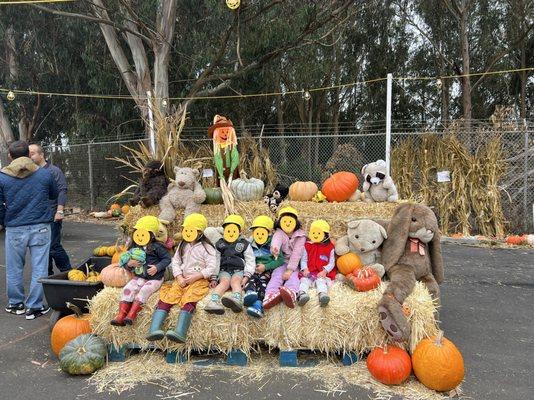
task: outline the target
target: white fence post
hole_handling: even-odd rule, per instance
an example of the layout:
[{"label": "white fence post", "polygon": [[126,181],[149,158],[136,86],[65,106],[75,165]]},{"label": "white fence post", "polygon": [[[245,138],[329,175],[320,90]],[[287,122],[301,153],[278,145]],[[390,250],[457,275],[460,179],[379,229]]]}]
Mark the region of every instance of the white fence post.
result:
[{"label": "white fence post", "polygon": [[390,161],[391,145],[391,117],[392,109],[391,105],[392,99],[392,74],[388,72],[387,77],[387,87],[386,110],[386,152],[385,157],[387,172],[388,175],[390,175],[390,167],[391,159]]}]

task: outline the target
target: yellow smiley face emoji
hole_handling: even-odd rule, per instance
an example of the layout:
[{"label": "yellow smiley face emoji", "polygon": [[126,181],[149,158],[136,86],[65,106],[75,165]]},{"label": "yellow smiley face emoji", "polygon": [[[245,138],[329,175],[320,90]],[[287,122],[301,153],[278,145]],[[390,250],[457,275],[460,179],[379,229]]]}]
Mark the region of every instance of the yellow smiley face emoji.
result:
[{"label": "yellow smiley face emoji", "polygon": [[280,225],[283,231],[288,234],[292,233],[295,230],[297,223],[296,219],[292,216],[288,215],[285,215],[281,217],[280,221]]},{"label": "yellow smiley face emoji", "polygon": [[320,243],[324,240],[325,236],[325,232],[320,229],[313,227],[315,228],[311,228],[309,232],[309,238],[312,242],[316,243]]},{"label": "yellow smiley face emoji", "polygon": [[256,244],[262,245],[266,243],[268,239],[269,235],[269,231],[265,228],[261,227],[258,227],[253,230],[253,238]]},{"label": "yellow smiley face emoji", "polygon": [[231,243],[235,242],[239,238],[240,232],[240,231],[239,227],[235,224],[230,223],[225,225],[224,228],[223,238],[228,242]]},{"label": "yellow smiley face emoji", "polygon": [[183,240],[187,242],[191,242],[195,241],[198,237],[198,231],[196,228],[190,227],[183,227],[182,232],[182,236]]},{"label": "yellow smiley face emoji", "polygon": [[142,229],[137,229],[134,233],[133,235],[133,239],[136,244],[140,246],[144,246],[149,243],[150,239],[150,234],[151,233],[146,230]]}]

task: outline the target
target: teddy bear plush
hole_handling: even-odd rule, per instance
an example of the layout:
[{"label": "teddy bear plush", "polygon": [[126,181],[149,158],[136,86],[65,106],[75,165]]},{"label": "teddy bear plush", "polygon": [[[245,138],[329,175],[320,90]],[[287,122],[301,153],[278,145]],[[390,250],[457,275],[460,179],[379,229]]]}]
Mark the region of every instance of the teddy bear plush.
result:
[{"label": "teddy bear plush", "polygon": [[402,307],[404,300],[411,294],[417,280],[423,282],[437,305],[439,305],[440,290],[438,285],[444,280],[444,271],[440,240],[440,234],[436,217],[433,211],[425,205],[405,203],[397,207],[387,229],[388,240],[384,243],[382,251],[382,261],[390,281],[378,306],[378,311],[381,324],[390,338],[396,341],[409,340],[411,329]]},{"label": "teddy bear plush", "polygon": [[130,205],[134,206],[139,204],[142,208],[147,208],[159,203],[161,199],[166,193],[169,182],[162,167],[162,163],[156,160],[152,160],[147,162],[142,171],[142,175],[133,196],[130,200]]},{"label": "teddy bear plush", "polygon": [[336,254],[340,256],[351,252],[357,254],[365,266],[369,266],[376,271],[380,278],[385,274],[385,269],[382,264],[381,255],[381,247],[383,243],[388,236],[384,227],[380,224],[372,220],[367,219],[357,220],[349,221],[347,225],[347,235],[343,236],[336,241],[335,250]]},{"label": "teddy bear plush", "polygon": [[167,224],[173,221],[176,216],[176,210],[180,208],[184,208],[184,217],[190,214],[199,212],[201,203],[205,200],[206,195],[199,182],[200,174],[198,170],[185,167],[174,167],[175,177],[168,186],[166,195],[161,199],[159,204],[160,208],[159,218],[162,222]]},{"label": "teddy bear plush", "polygon": [[391,177],[387,173],[386,164],[384,160],[378,160],[375,162],[364,165],[361,171],[363,178],[363,189],[364,201],[369,203],[378,202],[394,202],[398,200],[398,195],[396,187]]}]

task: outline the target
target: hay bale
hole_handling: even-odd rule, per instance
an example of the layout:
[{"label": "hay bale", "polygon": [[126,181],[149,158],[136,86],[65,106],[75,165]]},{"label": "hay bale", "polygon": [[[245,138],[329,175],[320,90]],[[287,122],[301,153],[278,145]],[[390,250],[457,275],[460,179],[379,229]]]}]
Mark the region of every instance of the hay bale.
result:
[{"label": "hay bale", "polygon": [[[319,307],[315,291],[311,291],[311,300],[305,307],[292,309],[282,306],[278,306],[266,312],[265,319],[255,320],[242,313],[236,314],[228,310],[223,316],[210,315],[203,310],[210,296],[205,297],[199,304],[193,318],[187,342],[183,345],[173,343],[166,339],[152,343],[161,350],[181,350],[189,353],[193,350],[228,352],[233,349],[239,349],[249,354],[261,344],[265,344],[272,348],[287,349],[307,349],[321,351],[329,354],[340,351],[352,351],[361,354],[387,341],[387,337],[378,320],[377,305],[388,283],[383,283],[377,290],[361,293],[355,291],[341,283],[335,283],[330,290],[331,301],[327,308]],[[114,288],[105,288],[90,301],[91,323],[93,331],[104,339],[118,347],[132,342],[147,348],[150,343],[145,339],[159,295],[155,294],[150,298],[133,326],[115,327],[110,324],[118,309],[121,290]],[[437,334],[437,328],[433,313],[437,310],[424,284],[417,283],[413,293],[407,298],[405,303],[411,311],[409,318],[412,328],[412,337],[408,346],[412,349],[423,338]],[[173,329],[179,312],[178,307],[174,307],[164,325],[164,329]]]},{"label": "hay bale", "polygon": [[[370,203],[358,202],[326,203],[304,202],[286,201],[283,205],[290,205],[296,208],[300,214],[300,219],[306,229],[314,219],[323,218],[331,224],[333,239],[346,234],[346,221],[353,219],[364,218],[383,219],[387,220],[391,218],[398,203]],[[250,225],[255,217],[262,214],[274,216],[263,201],[255,201],[251,202],[236,202],[237,211],[245,218],[247,224]],[[126,230],[131,230],[139,218],[146,215],[158,216],[160,208],[156,206],[146,209],[136,206],[131,208],[129,212],[121,223]],[[220,226],[225,216],[224,205],[201,205],[201,211],[207,218],[210,226]],[[169,235],[182,231],[180,227],[183,220],[183,214],[178,213],[176,218],[168,227]]]}]

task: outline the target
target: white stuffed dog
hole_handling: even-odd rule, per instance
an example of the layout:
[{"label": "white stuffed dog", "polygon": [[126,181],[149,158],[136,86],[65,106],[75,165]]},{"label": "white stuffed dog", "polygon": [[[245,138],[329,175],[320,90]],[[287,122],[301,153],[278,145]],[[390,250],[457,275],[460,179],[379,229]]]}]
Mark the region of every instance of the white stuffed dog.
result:
[{"label": "white stuffed dog", "polygon": [[364,165],[361,172],[364,181],[363,183],[364,201],[369,203],[378,202],[394,202],[398,200],[398,195],[396,187],[391,177],[387,173],[386,164],[384,160],[378,160],[375,162]]},{"label": "white stuffed dog", "polygon": [[336,241],[335,250],[336,254],[340,256],[350,252],[357,254],[365,266],[369,266],[375,270],[380,277],[384,276],[385,269],[381,262],[381,247],[385,239],[387,239],[387,233],[383,226],[376,222],[367,219],[355,220],[348,222],[347,234]]}]

